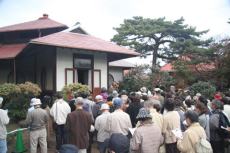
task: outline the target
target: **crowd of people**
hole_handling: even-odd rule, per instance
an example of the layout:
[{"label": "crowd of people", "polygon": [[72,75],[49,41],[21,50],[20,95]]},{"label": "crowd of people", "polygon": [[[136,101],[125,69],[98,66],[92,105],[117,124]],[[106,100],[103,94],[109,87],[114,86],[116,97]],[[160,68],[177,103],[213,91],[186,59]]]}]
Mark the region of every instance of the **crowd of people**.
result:
[{"label": "crowd of people", "polygon": [[[109,152],[116,153],[212,153],[222,153],[229,152],[228,148],[230,136],[230,93],[216,93],[212,99],[208,99],[203,95],[198,93],[194,96],[190,95],[190,90],[177,90],[172,86],[168,92],[164,91],[159,88],[155,88],[151,93],[146,87],[142,87],[139,91],[128,93],[123,90],[119,92],[115,90],[110,93],[103,87],[102,92],[93,99],[85,92],[75,94],[73,99],[69,101],[65,101],[61,93],[57,93],[57,98],[50,109],[49,107],[50,97],[46,96],[41,100],[37,98],[31,99],[31,107],[28,111],[26,122],[30,130],[30,153],[37,153],[38,144],[42,153],[47,153],[47,144],[50,140],[50,133],[54,130],[56,137],[56,151],[62,153],[91,153],[92,144],[96,143],[99,153],[105,153]],[[0,109],[0,153],[6,153],[6,132],[5,125],[10,122],[6,112]],[[0,98],[0,104],[4,100]]]}]

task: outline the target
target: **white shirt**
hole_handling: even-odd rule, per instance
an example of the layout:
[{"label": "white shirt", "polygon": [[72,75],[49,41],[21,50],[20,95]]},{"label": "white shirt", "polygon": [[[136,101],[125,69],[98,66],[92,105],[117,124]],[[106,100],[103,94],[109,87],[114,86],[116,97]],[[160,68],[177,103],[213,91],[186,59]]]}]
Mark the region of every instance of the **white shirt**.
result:
[{"label": "white shirt", "polygon": [[230,120],[230,105],[224,105],[224,109],[223,112],[225,113],[229,120]]},{"label": "white shirt", "polygon": [[6,126],[9,122],[8,111],[6,110],[0,109],[0,139],[5,140],[7,136],[7,133]]},{"label": "white shirt", "polygon": [[53,117],[55,122],[59,125],[65,124],[66,122],[67,116],[71,111],[71,109],[68,103],[62,99],[58,99],[53,105],[50,111],[50,115]]},{"label": "white shirt", "polygon": [[30,112],[34,110],[34,106],[31,106],[28,110],[28,112]]},{"label": "white shirt", "polygon": [[126,113],[121,110],[117,109],[119,110],[115,110],[113,113],[112,112],[109,116],[107,120],[106,131],[108,131],[110,134],[111,135],[114,133],[122,133],[124,135],[128,135],[129,128],[132,128],[131,119],[130,121],[130,116]]},{"label": "white shirt", "polygon": [[102,142],[106,141],[104,140],[110,137],[109,133],[110,132],[106,131],[107,119],[110,114],[109,112],[105,112],[103,113],[96,118],[95,125],[95,129],[98,131],[97,136],[97,141]]}]

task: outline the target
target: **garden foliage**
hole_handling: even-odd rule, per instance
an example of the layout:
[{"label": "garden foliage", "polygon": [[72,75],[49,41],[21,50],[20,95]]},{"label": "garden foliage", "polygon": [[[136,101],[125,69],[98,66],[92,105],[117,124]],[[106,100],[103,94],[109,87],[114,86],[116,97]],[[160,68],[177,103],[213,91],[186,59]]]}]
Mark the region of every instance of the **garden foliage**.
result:
[{"label": "garden foliage", "polygon": [[75,83],[73,84],[65,85],[62,90],[64,97],[64,99],[68,101],[72,99],[76,93],[78,95],[79,97],[82,92],[87,92],[89,95],[90,91],[87,85],[84,85],[80,83]]},{"label": "garden foliage", "polygon": [[214,95],[216,91],[216,87],[211,84],[212,83],[200,81],[198,82],[193,84],[190,88],[191,94],[194,95],[197,93],[200,93],[205,96],[205,97],[210,99],[213,98]]},{"label": "garden foliage", "polygon": [[41,92],[41,90],[39,86],[30,82],[26,82],[23,84],[15,84],[7,83],[0,85],[0,97],[1,95],[4,99],[3,107],[4,109],[8,109],[10,118],[13,121],[18,121],[22,120],[26,118],[27,110],[30,106],[30,100],[31,98],[39,96]]}]

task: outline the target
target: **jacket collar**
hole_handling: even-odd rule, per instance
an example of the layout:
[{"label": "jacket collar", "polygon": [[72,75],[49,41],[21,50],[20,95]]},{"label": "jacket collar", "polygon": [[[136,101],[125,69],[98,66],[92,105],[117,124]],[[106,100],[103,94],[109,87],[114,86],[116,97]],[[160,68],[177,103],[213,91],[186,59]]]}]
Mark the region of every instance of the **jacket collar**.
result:
[{"label": "jacket collar", "polygon": [[192,127],[196,127],[201,125],[197,122],[194,123],[192,123],[189,127],[189,128]]}]

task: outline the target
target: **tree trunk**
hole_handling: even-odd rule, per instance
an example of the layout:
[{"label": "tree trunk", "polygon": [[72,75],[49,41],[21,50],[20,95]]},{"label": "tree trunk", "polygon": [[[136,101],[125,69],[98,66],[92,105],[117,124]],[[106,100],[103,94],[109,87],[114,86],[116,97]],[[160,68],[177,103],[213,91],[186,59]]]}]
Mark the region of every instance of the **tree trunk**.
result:
[{"label": "tree trunk", "polygon": [[152,57],[152,73],[156,72],[157,68],[157,58],[158,50],[156,49],[154,49]]}]

